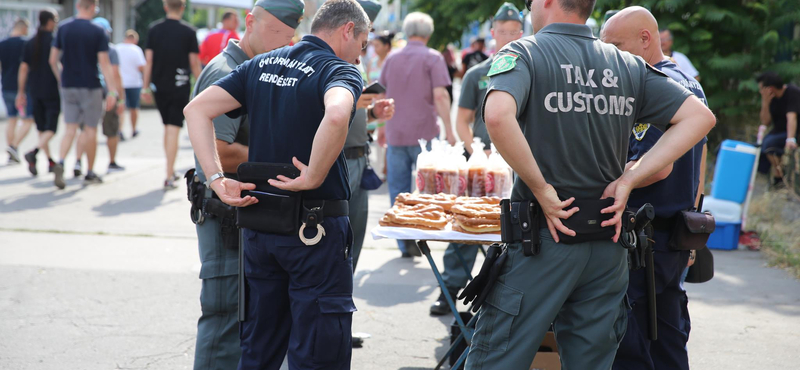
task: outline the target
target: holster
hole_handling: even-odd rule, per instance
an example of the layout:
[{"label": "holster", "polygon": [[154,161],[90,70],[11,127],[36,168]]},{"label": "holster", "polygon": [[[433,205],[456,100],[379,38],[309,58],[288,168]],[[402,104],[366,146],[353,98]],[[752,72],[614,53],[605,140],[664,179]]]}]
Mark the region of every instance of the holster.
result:
[{"label": "holster", "polygon": [[512,202],[508,199],[503,199],[500,204],[501,210],[501,239],[504,244],[521,243],[523,248],[523,252],[525,256],[535,256],[539,254],[541,249],[541,241],[539,233],[540,228],[546,227],[546,222],[539,206],[537,202],[533,200],[528,200],[520,202]]},{"label": "holster", "polygon": [[478,275],[470,282],[458,297],[459,300],[463,300],[465,305],[472,302],[472,306],[469,309],[476,313],[488,296],[501,272],[507,257],[507,247],[495,243],[490,246],[486,254],[486,257]]},{"label": "holster", "polygon": [[191,204],[190,216],[193,223],[197,225],[202,225],[206,219],[218,219],[221,225],[221,234],[224,246],[229,249],[236,251],[239,247],[238,229],[236,225],[236,219],[235,208],[224,203],[216,197],[213,193],[211,198],[205,198],[206,187],[196,174],[196,170],[193,168],[186,172],[185,177],[187,185],[187,196]]},{"label": "holster", "polygon": [[623,213],[622,222],[622,234],[619,239],[622,246],[629,250],[629,266],[631,270],[645,269],[646,291],[648,311],[649,340],[657,340],[657,321],[654,261],[653,259],[654,231],[651,221],[655,218],[655,212],[651,204],[647,203],[635,212],[629,209]]}]

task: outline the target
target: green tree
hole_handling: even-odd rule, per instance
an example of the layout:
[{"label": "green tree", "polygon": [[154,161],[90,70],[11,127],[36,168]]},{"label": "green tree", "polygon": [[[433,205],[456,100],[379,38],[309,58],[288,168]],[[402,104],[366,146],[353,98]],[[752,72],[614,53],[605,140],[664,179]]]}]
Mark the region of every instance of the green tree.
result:
[{"label": "green tree", "polygon": [[800,23],[800,0],[642,0],[597,0],[595,16],[599,20],[606,11],[633,5],[643,6],[651,10],[662,28],[669,28],[674,36],[674,49],[687,54],[699,72],[710,108],[718,115],[718,124],[709,137],[714,143],[726,138],[752,139],[746,136],[758,125],[758,114],[760,107],[760,96],[755,78],[760,71],[774,70],[789,80],[797,80],[800,75],[800,39],[794,38],[795,27]]},{"label": "green tree", "polygon": [[420,11],[428,14],[434,19],[435,30],[430,42],[430,47],[440,48],[448,43],[460,40],[464,30],[474,21],[483,22],[492,18],[501,5],[505,2],[513,2],[520,10],[524,9],[525,4],[524,0],[412,0],[411,8],[416,11]]},{"label": "green tree", "polygon": [[[147,44],[148,31],[151,23],[166,16],[162,0],[140,0],[134,5],[136,17],[135,30],[139,33],[140,37],[139,47],[144,48]],[[190,2],[187,0],[186,5],[186,10],[183,16],[184,21],[190,22],[191,7]]]}]

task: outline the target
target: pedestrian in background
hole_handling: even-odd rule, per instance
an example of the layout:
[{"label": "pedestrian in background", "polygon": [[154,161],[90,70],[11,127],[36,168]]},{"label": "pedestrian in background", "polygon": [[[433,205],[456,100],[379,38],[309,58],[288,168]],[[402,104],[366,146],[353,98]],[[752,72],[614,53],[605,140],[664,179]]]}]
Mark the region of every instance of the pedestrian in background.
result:
[{"label": "pedestrian in background", "polygon": [[768,134],[764,137],[761,150],[772,166],[772,186],[782,186],[784,174],[781,163],[781,158],[784,153],[790,153],[797,148],[798,126],[798,114],[800,114],[800,88],[793,84],[785,83],[782,77],[776,73],[771,71],[763,73],[757,77],[762,104],[760,114],[760,119],[764,132],[769,126],[773,126]]},{"label": "pedestrian in background", "polygon": [[[125,39],[123,43],[116,45],[116,50],[119,57],[119,68],[122,81],[122,85],[125,90],[125,106],[129,112],[131,124],[131,137],[136,137],[139,132],[137,128],[138,117],[140,105],[140,96],[143,82],[142,79],[142,74],[146,65],[146,61],[143,50],[138,46],[139,39],[139,35],[134,29],[128,29],[125,34]],[[124,115],[120,115],[120,131],[119,136],[121,141],[126,140],[123,131]]]},{"label": "pedestrian in background", "polygon": [[[102,183],[102,179],[93,172],[97,144],[97,127],[103,117],[103,91],[97,71],[99,65],[109,90],[106,96],[106,110],[113,109],[119,96],[109,57],[109,41],[104,30],[91,22],[97,6],[97,0],[78,0],[77,5],[78,14],[73,18],[64,21],[56,35],[50,55],[49,64],[60,81],[62,88],[61,95],[66,131],[61,143],[59,163],[54,167],[55,185],[62,190],[66,185],[63,174],[64,170],[64,162],[77,132],[78,126],[83,125],[78,144],[87,155],[87,169],[84,184]],[[76,177],[81,175],[80,156],[73,171]]]},{"label": "pedestrian in background", "polygon": [[198,77],[201,71],[196,30],[182,19],[186,4],[186,0],[163,0],[166,18],[155,22],[150,26],[145,54],[147,62],[144,73],[144,87],[142,94],[149,98],[151,93],[149,86],[151,81],[155,87],[152,94],[165,126],[164,137],[164,146],[166,157],[166,178],[163,184],[165,190],[177,189],[176,181],[180,178],[174,170],[178,149],[178,142],[180,130],[183,126],[184,117],[183,110],[190,98],[190,74]]},{"label": "pedestrian in background", "polygon": [[[120,60],[115,45],[109,42],[109,46],[108,54],[114,80],[114,84],[117,88],[116,92],[118,97],[113,108],[106,110],[102,119],[102,131],[107,140],[110,161],[108,167],[107,173],[123,171],[125,168],[116,163],[116,156],[118,144],[120,140],[120,116],[124,113],[125,91],[122,86],[119,65]],[[106,32],[106,36],[110,38],[112,29],[109,21],[102,17],[97,17],[92,20],[93,23],[98,25]],[[109,85],[102,75],[100,71],[98,73],[105,96],[111,90],[107,89]],[[82,157],[79,152],[78,158]]]},{"label": "pedestrian in background", "polygon": [[680,69],[685,72],[691,77],[699,81],[700,79],[699,73],[690,60],[685,54],[672,50],[673,42],[673,33],[667,28],[660,30],[660,41],[663,54],[673,59]]},{"label": "pedestrian in background", "polygon": [[238,40],[240,38],[237,32],[240,23],[238,13],[233,10],[226,10],[221,17],[222,29],[214,31],[207,35],[203,42],[199,46],[199,56],[202,67],[206,65],[228,45],[228,41],[232,39]]},{"label": "pedestrian in background", "polygon": [[[423,139],[429,141],[439,136],[437,116],[442,119],[447,140],[452,146],[456,140],[450,120],[450,98],[446,88],[451,85],[446,63],[441,53],[426,46],[434,30],[433,20],[429,15],[417,12],[407,15],[403,23],[403,30],[409,41],[403,49],[389,55],[384,63],[379,81],[386,89],[386,98],[394,99],[396,106],[395,114],[387,123],[385,132],[387,145],[387,167],[390,202],[393,206],[397,194],[412,191],[412,173],[417,157],[421,151],[418,140]],[[411,257],[411,254],[420,255],[418,248],[411,242],[399,240],[398,245],[403,257]],[[379,131],[379,142],[383,139]]]},{"label": "pedestrian in background", "polygon": [[[17,99],[16,106],[22,106],[31,105],[33,117],[39,134],[37,146],[25,155],[31,174],[35,177],[38,173],[36,165],[38,152],[42,149],[48,161],[48,172],[52,172],[56,164],[53,159],[49,147],[49,143],[57,130],[58,120],[61,110],[60,96],[57,79],[48,62],[50,55],[53,36],[58,20],[57,12],[52,9],[44,9],[39,12],[39,24],[36,35],[26,42],[24,49],[19,71]],[[29,92],[26,100],[25,90]]]},{"label": "pedestrian in background", "polygon": [[[17,106],[16,101],[18,90],[18,74],[25,41],[24,37],[28,34],[29,22],[19,17],[15,23],[9,37],[0,42],[0,69],[2,69],[2,94],[9,120],[6,132],[6,138],[8,146],[6,150],[9,155],[9,164],[20,164],[20,159],[18,151],[18,146],[30,130],[33,122],[31,114],[33,108],[29,105]],[[18,128],[18,117],[22,118],[22,126]]]}]

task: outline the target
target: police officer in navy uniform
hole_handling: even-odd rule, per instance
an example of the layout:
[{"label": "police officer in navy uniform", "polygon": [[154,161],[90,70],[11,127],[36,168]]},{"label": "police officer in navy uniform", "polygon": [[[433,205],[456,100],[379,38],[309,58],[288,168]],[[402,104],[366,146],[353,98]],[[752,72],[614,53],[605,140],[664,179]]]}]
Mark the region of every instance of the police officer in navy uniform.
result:
[{"label": "police officer in navy uniform", "polygon": [[[456,130],[460,140],[466,143],[472,143],[474,137],[479,137],[489,150],[491,141],[479,110],[487,89],[489,81],[487,74],[491,66],[492,59],[490,58],[470,68],[463,77],[456,121]],[[435,315],[443,315],[451,312],[444,295],[446,291],[455,300],[458,291],[466,286],[469,278],[460,259],[456,253],[460,253],[468,270],[472,270],[478,251],[479,246],[466,244],[450,243],[445,252],[443,259],[444,268],[442,275],[445,285],[438,299],[430,306],[430,314]],[[498,10],[493,19],[491,32],[497,43],[498,50],[510,42],[519,39],[522,35],[524,22],[519,10],[512,3],[506,2]],[[468,144],[465,149],[471,154],[472,149]]]},{"label": "police officer in navy uniform", "polygon": [[[194,365],[195,370],[215,369],[226,370],[235,368],[241,356],[238,319],[238,261],[239,233],[235,225],[235,214],[231,208],[220,214],[213,214],[226,207],[206,207],[204,220],[196,225],[201,263],[200,277],[202,282],[200,299],[202,314],[199,320]],[[295,7],[296,0],[259,0],[245,19],[246,29],[240,40],[230,40],[224,50],[210,61],[198,78],[193,95],[197,95],[228,74],[239,65],[259,54],[288,45],[303,13],[303,7]],[[223,114],[213,119],[217,149],[225,177],[235,178],[238,165],[248,159],[249,125],[246,114],[234,119]],[[206,188],[203,196],[205,205],[220,201],[213,199],[211,189]],[[206,176],[197,162],[196,175],[199,182],[206,183]]]},{"label": "police officer in navy uniform", "polygon": [[[511,42],[494,57],[489,73],[490,81],[482,112],[493,143],[517,174],[511,201],[526,205],[529,200],[537,204],[539,224],[526,224],[526,234],[537,241],[509,244],[504,264],[479,313],[466,364],[467,369],[528,369],[547,330],[553,325],[564,370],[610,369],[626,327],[628,274],[627,251],[618,243],[622,216],[631,190],[639,183],[667,166],[700,141],[715,124],[714,115],[691,93],[638,58],[596,39],[585,22],[592,12],[595,0],[528,0],[535,35]],[[674,124],[636,165],[625,171],[628,140],[635,122],[650,122],[662,128]],[[577,225],[595,232],[580,234],[565,225]]]},{"label": "police officer in navy uniform", "polygon": [[[628,203],[629,207],[637,209],[646,203],[653,204],[657,217],[652,223],[655,229],[654,260],[658,340],[650,341],[648,335],[648,311],[644,270],[631,271],[627,294],[632,308],[628,313],[628,326],[625,336],[618,349],[613,368],[621,370],[688,370],[689,366],[686,348],[690,328],[686,293],[681,285],[681,277],[690,258],[690,251],[671,251],[668,245],[679,212],[693,208],[703,187],[703,168],[706,138],[703,138],[685,154],[663,170],[639,184],[631,193]],[[643,7],[630,7],[624,9],[609,19],[602,31],[602,40],[640,57],[695,94],[701,101],[705,102],[705,95],[701,86],[695,79],[684,72],[661,51],[657,20]],[[664,132],[648,123],[636,123],[630,136],[627,167],[633,166],[663,137]]]},{"label": "police officer in navy uniform", "polygon": [[[209,177],[208,184],[224,203],[239,207],[249,207],[259,201],[251,195],[241,196],[242,190],[255,190],[255,184],[240,182],[224,177],[214,144],[213,118],[227,112],[234,116],[246,111],[250,121],[249,162],[295,164],[300,174],[294,179],[282,176],[269,180],[269,184],[277,188],[301,193],[304,202],[337,204],[340,210],[350,195],[346,165],[342,149],[363,85],[361,77],[354,65],[359,63],[360,53],[367,43],[370,21],[361,6],[353,0],[327,0],[318,10],[311,26],[311,33],[291,48],[284,48],[260,55],[248,61],[199,95],[185,108],[190,137],[198,160]],[[278,369],[287,351],[290,369],[349,369],[351,357],[351,333],[352,313],[356,310],[352,297],[353,286],[350,248],[352,241],[348,216],[327,217],[323,220],[325,233],[317,244],[309,246],[299,235],[270,234],[248,229],[243,230],[244,270],[247,284],[246,303],[247,320],[242,323],[240,332],[242,353],[239,369]]]}]

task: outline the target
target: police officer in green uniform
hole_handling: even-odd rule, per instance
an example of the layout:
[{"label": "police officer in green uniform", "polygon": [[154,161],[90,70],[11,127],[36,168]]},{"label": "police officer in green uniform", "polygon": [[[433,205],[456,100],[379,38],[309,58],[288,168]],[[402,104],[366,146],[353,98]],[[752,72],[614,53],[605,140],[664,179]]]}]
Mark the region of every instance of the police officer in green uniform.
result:
[{"label": "police officer in green uniform", "polygon": [[[471,143],[474,137],[478,137],[486,144],[488,149],[491,141],[482,118],[478,109],[484,98],[489,81],[487,74],[491,66],[492,57],[474,66],[467,71],[462,80],[460,97],[456,123],[456,129],[460,140],[466,143]],[[444,294],[448,293],[455,299],[456,293],[467,284],[469,277],[456,253],[456,247],[465,261],[467,269],[472,270],[478,250],[478,246],[474,245],[450,243],[447,248],[443,259],[444,269],[442,274],[446,287],[430,308],[430,313],[434,315],[442,315],[450,312]],[[519,10],[511,3],[505,2],[494,15],[491,33],[496,42],[497,50],[522,36],[523,20]],[[471,155],[472,149],[468,144],[465,149]]]},{"label": "police officer in green uniform", "polygon": [[[524,225],[531,233],[539,231],[534,243],[510,243],[506,262],[480,310],[465,369],[528,369],[546,332],[553,323],[564,370],[610,369],[619,343],[625,333],[626,323],[628,274],[627,251],[618,243],[622,216],[630,191],[640,182],[667,166],[700,141],[715,124],[714,115],[691,93],[641,60],[596,39],[585,22],[594,8],[594,0],[528,0],[535,35],[510,43],[496,55],[489,72],[490,82],[482,111],[492,141],[517,174],[511,202],[535,201],[540,211],[538,223]],[[630,132],[636,122],[650,122],[658,127],[673,125],[636,166],[624,170]]]},{"label": "police officer in green uniform", "polygon": [[[194,369],[232,369],[236,367],[241,356],[238,322],[238,234],[232,209],[226,214],[213,215],[214,211],[227,208],[218,203],[218,207],[209,207],[204,211],[209,215],[196,225],[201,263],[200,277],[202,284],[200,299],[202,314],[199,320],[194,365]],[[195,96],[232,71],[239,65],[259,54],[288,45],[303,13],[301,8],[286,6],[293,4],[294,0],[259,0],[245,19],[246,29],[241,40],[230,40],[224,51],[211,60],[200,75],[193,92]],[[248,154],[249,126],[247,117],[231,118],[222,114],[213,120],[216,137],[216,144],[223,170],[227,177],[236,178],[236,169],[239,164],[247,161]],[[205,183],[206,177],[196,159],[196,175],[199,183]],[[203,195],[206,205],[220,200],[212,198],[212,190],[206,189]]]},{"label": "police officer in green uniform", "polygon": [[[391,118],[394,112],[394,99],[385,99],[375,100],[379,94],[362,94],[357,104],[358,109],[348,132],[344,148],[344,153],[348,167],[351,196],[349,203],[350,210],[349,215],[354,236],[353,247],[353,270],[355,271],[363,244],[365,235],[368,215],[368,191],[361,187],[362,177],[368,161],[368,144],[369,138],[367,130],[367,123],[376,120],[386,121]],[[381,4],[373,0],[357,0],[369,17],[370,22],[374,22],[381,8]],[[367,81],[363,63],[356,66],[363,77],[365,85]]]}]

